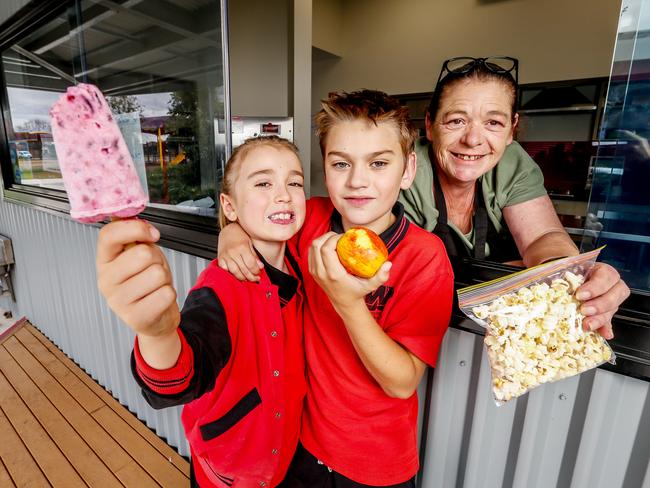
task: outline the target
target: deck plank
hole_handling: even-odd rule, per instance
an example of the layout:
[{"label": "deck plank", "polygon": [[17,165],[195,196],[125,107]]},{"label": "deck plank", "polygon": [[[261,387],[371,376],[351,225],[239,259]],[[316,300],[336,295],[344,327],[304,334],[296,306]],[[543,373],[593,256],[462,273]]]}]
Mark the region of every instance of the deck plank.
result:
[{"label": "deck plank", "polygon": [[21,330],[15,333],[14,337],[18,339],[25,347],[57,380],[75,399],[89,414],[106,404],[76,376],[65,364],[70,363],[69,358],[63,361],[55,355],[36,337],[30,332],[29,327],[23,327]]},{"label": "deck plank", "polygon": [[61,414],[11,356],[7,350],[10,344],[18,341],[12,337],[3,344],[4,348],[0,348],[0,369],[14,389],[20,396],[66,457],[85,482],[92,486],[118,488],[122,486],[118,480],[86,442],[80,437]]},{"label": "deck plank", "polygon": [[66,459],[35,418],[19,396],[15,392],[3,374],[0,373],[0,398],[2,398],[2,409],[0,413],[0,457],[17,486],[22,487],[49,487],[51,482],[54,487],[77,486],[85,486],[78,474],[72,469]]},{"label": "deck plank", "polygon": [[106,427],[108,431],[116,435],[115,439],[122,445],[128,445],[139,453],[139,462],[156,481],[164,487],[188,486],[188,477],[180,471],[169,461],[161,457],[158,451],[141,436],[138,432],[133,429],[115,412],[107,406],[93,413],[93,417],[100,423]]},{"label": "deck plank", "polygon": [[189,479],[189,463],[175,450],[165,443],[143,423],[116,401],[112,396],[75,364],[45,336],[37,329],[30,325],[26,325],[25,330],[27,330],[35,337],[55,356],[65,363],[68,368],[96,395],[125,422],[160,453],[174,465],[184,475],[186,479]]},{"label": "deck plank", "polygon": [[[16,486],[11,478],[2,461],[0,456],[0,486],[8,488],[15,488]],[[2,435],[1,432],[1,426],[0,429],[0,435]]]},{"label": "deck plank", "polygon": [[[85,441],[98,457],[116,476],[122,484],[135,488],[144,487],[153,487],[158,486],[126,451],[114,440],[94,418],[79,405],[73,396],[64,389],[41,363],[36,360],[18,339],[15,335],[5,343],[5,347],[13,357],[49,400],[66,419],[80,437]],[[121,473],[127,473],[133,484],[126,485],[127,480],[118,478]],[[131,469],[127,470],[123,469],[131,464]],[[135,476],[138,471],[140,476]]]},{"label": "deck plank", "polygon": [[189,486],[189,463],[118,402],[31,324],[27,323],[14,334],[0,342],[0,487],[99,487],[160,488]]}]

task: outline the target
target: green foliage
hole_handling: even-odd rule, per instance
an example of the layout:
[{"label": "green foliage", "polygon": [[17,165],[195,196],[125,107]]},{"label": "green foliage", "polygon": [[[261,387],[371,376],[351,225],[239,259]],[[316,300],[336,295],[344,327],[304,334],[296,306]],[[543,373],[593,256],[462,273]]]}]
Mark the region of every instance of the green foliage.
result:
[{"label": "green foliage", "polygon": [[[204,132],[212,129],[212,121],[208,119],[208,114],[199,107],[197,90],[193,88],[186,90],[179,90],[171,93],[168,108],[168,116],[165,122],[165,132],[168,136],[165,144],[171,154],[185,153],[185,160],[176,166],[168,166],[167,172],[168,178],[168,199],[165,203],[176,204],[186,200],[196,200],[210,195],[214,198],[215,189],[201,189],[200,159],[207,160],[214,157],[214,150],[207,145],[200,147],[199,140],[211,140]],[[164,202],[162,169],[158,166],[147,167],[149,191],[151,200],[155,202]]]},{"label": "green foliage", "polygon": [[136,96],[130,95],[124,95],[120,96],[111,96],[107,97],[107,101],[110,108],[113,114],[117,114],[137,112],[142,116],[143,112],[143,108],[138,100]]},{"label": "green foliage", "polygon": [[[169,200],[165,203],[176,204],[188,200],[196,200],[204,197],[210,195],[210,192],[201,188],[200,175],[197,160],[186,160],[182,163],[175,166],[168,166],[167,170],[168,180],[168,194]],[[164,202],[163,187],[163,177],[161,168],[157,166],[147,168],[147,180],[149,188],[149,193],[151,201],[156,202]]]}]

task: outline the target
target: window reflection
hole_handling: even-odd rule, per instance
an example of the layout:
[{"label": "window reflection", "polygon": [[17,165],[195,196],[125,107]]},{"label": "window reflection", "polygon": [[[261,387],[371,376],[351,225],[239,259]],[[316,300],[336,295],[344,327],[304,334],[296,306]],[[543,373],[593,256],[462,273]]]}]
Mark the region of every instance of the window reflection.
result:
[{"label": "window reflection", "polygon": [[6,85],[10,117],[4,117],[16,183],[62,190],[63,186],[51,135],[49,108],[64,90],[73,83],[84,82],[96,84],[104,93],[114,113],[153,206],[211,216],[215,214],[216,187],[219,183],[225,158],[224,142],[215,140],[215,129],[223,119],[223,85],[219,2],[215,0],[189,2],[160,2],[146,0],[132,3],[84,1],[72,2],[54,19],[2,53],[2,64]]},{"label": "window reflection", "polygon": [[597,246],[608,245],[601,254],[602,259],[616,267],[630,287],[643,290],[650,290],[650,192],[648,188],[650,177],[650,60],[650,41],[640,33],[650,30],[650,0],[632,2],[630,6],[637,10],[638,25],[633,26],[632,30],[622,22],[619,30],[617,48],[607,98],[607,104],[602,125],[599,150],[590,167],[591,196],[588,212],[589,222],[582,245],[584,250]]}]

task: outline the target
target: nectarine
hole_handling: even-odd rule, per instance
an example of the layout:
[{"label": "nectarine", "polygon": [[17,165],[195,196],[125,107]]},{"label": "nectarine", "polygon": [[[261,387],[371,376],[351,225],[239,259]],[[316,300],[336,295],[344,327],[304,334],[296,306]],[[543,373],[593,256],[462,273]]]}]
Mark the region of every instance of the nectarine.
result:
[{"label": "nectarine", "polygon": [[388,258],[388,252],[386,247],[381,239],[376,233],[369,229],[362,227],[350,227],[337,242],[336,250],[340,261],[344,267],[350,274],[363,278],[369,278],[375,275],[381,266]]}]

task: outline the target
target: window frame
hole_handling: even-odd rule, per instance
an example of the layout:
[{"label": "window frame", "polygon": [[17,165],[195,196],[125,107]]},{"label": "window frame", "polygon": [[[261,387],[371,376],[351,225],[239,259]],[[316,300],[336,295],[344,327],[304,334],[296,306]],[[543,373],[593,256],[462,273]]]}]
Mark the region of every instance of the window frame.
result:
[{"label": "window frame", "polygon": [[[161,232],[160,244],[165,247],[207,259],[213,259],[216,255],[218,228],[217,218],[207,217],[148,206],[139,216],[155,224]],[[0,188],[4,201],[30,207],[66,218],[71,219],[69,212],[70,208],[66,194],[56,190],[15,183],[5,122],[9,113],[9,99],[3,70],[0,70],[0,105],[2,109],[0,116]],[[70,8],[70,1],[46,0],[42,2],[33,1],[20,9],[0,27],[0,51],[4,51],[30,32],[45,25]],[[223,56],[224,91],[226,87],[226,79],[229,74],[229,66],[227,56]],[[224,93],[225,117],[230,114],[230,93]],[[227,36],[227,19],[222,19],[221,23]],[[220,11],[223,16],[225,10],[222,0],[220,0]],[[225,124],[226,129],[230,129],[231,121],[226,119]],[[104,223],[96,223],[95,227],[101,227]],[[213,197],[218,200],[218,194]]]}]

